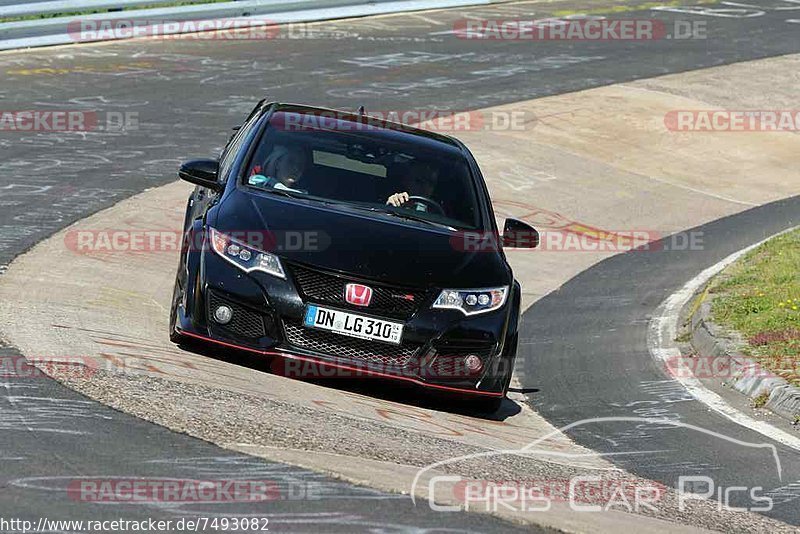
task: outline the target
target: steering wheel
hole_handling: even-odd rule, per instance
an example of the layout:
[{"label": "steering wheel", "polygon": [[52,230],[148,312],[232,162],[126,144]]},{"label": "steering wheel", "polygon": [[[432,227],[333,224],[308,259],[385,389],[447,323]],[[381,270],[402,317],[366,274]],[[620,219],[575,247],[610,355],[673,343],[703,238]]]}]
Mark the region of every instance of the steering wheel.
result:
[{"label": "steering wheel", "polygon": [[438,215],[445,216],[444,211],[440,204],[433,200],[427,197],[414,195],[416,196],[409,196],[408,200],[407,205],[415,202],[423,205],[429,208],[429,211],[433,212]]}]

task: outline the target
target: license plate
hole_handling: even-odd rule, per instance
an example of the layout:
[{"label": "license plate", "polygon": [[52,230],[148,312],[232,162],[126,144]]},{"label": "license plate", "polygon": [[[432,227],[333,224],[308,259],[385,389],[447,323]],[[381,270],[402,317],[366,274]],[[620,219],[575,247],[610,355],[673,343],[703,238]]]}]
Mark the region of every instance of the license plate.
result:
[{"label": "license plate", "polygon": [[381,341],[393,344],[400,344],[403,328],[403,324],[373,318],[347,312],[310,305],[306,310],[304,321],[306,327],[321,329],[356,338]]}]

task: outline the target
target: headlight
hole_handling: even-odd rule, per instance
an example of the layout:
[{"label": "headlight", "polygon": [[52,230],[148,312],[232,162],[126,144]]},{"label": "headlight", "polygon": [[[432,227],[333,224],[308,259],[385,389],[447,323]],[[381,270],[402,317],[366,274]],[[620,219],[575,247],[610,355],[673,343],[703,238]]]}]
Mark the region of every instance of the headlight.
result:
[{"label": "headlight", "polygon": [[484,289],[463,290],[447,289],[442,291],[434,303],[432,307],[440,309],[455,309],[459,310],[466,315],[473,315],[487,312],[495,310],[503,306],[506,300],[508,290],[508,286]]},{"label": "headlight", "polygon": [[273,254],[266,252],[246,244],[214,229],[209,227],[212,248],[219,256],[248,273],[254,271],[261,271],[274,276],[285,279],[285,273],[278,257]]}]

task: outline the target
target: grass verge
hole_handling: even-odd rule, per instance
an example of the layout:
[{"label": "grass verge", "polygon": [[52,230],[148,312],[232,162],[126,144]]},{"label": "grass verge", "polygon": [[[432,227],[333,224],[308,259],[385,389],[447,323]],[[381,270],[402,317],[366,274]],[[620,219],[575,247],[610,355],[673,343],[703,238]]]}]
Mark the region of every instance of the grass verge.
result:
[{"label": "grass verge", "polygon": [[795,385],[800,386],[800,231],[794,231],[775,238],[759,247],[722,273],[712,284],[710,291],[716,295],[712,305],[712,320],[718,324],[736,330],[748,341],[748,353],[768,369]]}]

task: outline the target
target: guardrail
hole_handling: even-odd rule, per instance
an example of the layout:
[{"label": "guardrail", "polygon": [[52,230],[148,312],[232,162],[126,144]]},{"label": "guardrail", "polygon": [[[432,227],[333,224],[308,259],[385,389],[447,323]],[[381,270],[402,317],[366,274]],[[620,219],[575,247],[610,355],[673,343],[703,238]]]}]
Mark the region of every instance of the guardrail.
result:
[{"label": "guardrail", "polygon": [[[422,10],[499,3],[498,0],[247,0],[192,4],[173,7],[151,7],[167,3],[171,0],[85,0],[78,2],[66,0],[38,1],[10,4],[8,0],[0,0],[0,19],[21,18],[6,22],[0,22],[0,50],[129,38],[157,34],[172,34],[189,33],[222,27],[226,20],[237,27],[304,22]],[[75,34],[85,25],[115,26],[137,25],[138,32],[116,31],[96,32],[85,39]],[[195,24],[178,24],[191,21]]]},{"label": "guardrail", "polygon": [[82,11],[87,11],[104,9],[108,10],[141,7],[167,3],[163,0],[85,0],[78,2],[67,0],[59,0],[57,1],[47,1],[16,3],[4,2],[0,3],[0,19],[5,18],[42,15],[72,13]]}]

